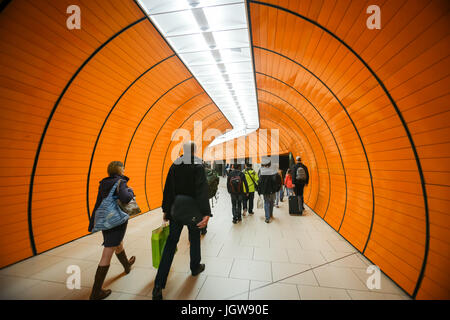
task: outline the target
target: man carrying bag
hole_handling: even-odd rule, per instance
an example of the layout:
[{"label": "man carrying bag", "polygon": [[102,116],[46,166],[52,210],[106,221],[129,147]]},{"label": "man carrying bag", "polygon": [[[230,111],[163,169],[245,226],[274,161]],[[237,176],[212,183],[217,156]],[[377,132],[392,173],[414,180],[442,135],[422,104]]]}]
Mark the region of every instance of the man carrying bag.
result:
[{"label": "man carrying bag", "polygon": [[164,221],[170,221],[169,227],[170,229],[168,238],[166,242],[157,274],[155,280],[155,285],[153,291],[153,300],[162,300],[162,291],[165,287],[167,279],[179,239],[181,233],[184,225],[188,227],[189,232],[190,250],[190,267],[192,275],[195,276],[204,271],[205,265],[200,263],[201,259],[200,238],[200,229],[206,227],[210,216],[212,216],[208,197],[208,186],[205,172],[201,159],[194,156],[196,149],[196,144],[192,142],[188,142],[183,145],[184,154],[180,158],[176,159],[170,168],[166,180],[163,195],[162,209],[164,214]]}]

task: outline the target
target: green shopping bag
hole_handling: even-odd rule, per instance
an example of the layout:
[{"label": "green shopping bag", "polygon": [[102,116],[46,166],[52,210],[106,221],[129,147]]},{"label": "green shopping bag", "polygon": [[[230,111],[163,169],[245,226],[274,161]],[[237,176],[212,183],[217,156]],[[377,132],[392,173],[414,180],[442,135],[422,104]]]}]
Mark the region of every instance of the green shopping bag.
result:
[{"label": "green shopping bag", "polygon": [[169,235],[169,225],[162,225],[162,226],[152,231],[151,241],[152,249],[152,255],[153,267],[158,268],[160,263],[165,244]]}]

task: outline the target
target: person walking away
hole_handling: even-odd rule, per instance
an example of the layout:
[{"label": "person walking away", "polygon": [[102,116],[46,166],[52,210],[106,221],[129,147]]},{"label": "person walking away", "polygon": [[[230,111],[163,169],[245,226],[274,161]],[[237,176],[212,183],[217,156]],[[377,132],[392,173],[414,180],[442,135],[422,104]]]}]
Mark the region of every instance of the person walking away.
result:
[{"label": "person walking away", "polygon": [[203,218],[197,225],[188,225],[190,248],[190,268],[192,276],[196,276],[205,270],[205,264],[201,264],[200,229],[206,227],[210,217],[212,217],[208,196],[208,187],[204,167],[200,158],[194,156],[196,150],[196,146],[194,142],[190,141],[183,144],[183,155],[174,161],[168,172],[163,193],[162,209],[164,221],[170,221],[169,226],[169,235],[164,248],[152,291],[153,300],[162,300],[162,291],[165,287],[178,242],[184,225],[172,219],[171,210],[177,195],[183,195],[191,197],[195,199]]},{"label": "person walking away", "polygon": [[248,187],[246,190],[244,186],[244,191],[247,195],[244,200],[243,203],[243,216],[247,211],[248,207],[248,211],[249,215],[250,215],[254,214],[253,210],[254,206],[254,194],[258,184],[258,178],[259,180],[257,173],[253,170],[252,165],[253,164],[248,163],[246,164],[245,165],[244,174]]},{"label": "person walking away", "polygon": [[233,219],[232,221],[234,224],[242,220],[241,213],[242,203],[245,195],[243,190],[249,190],[247,182],[243,173],[237,169],[235,164],[233,164],[229,172],[227,179],[227,189],[230,194],[232,203],[232,211]]},{"label": "person walking away", "polygon": [[[111,294],[111,289],[103,290],[103,284],[110,266],[111,259],[114,252],[116,256],[124,268],[126,275],[131,271],[131,267],[136,259],[134,255],[128,260],[123,245],[123,239],[126,232],[128,221],[109,230],[102,230],[102,233],[104,241],[102,245],[104,246],[103,252],[95,276],[92,291],[90,296],[90,300],[99,300],[104,299]],[[100,180],[97,198],[90,221],[88,228],[89,233],[93,231],[95,220],[95,213],[102,202],[108,195],[117,182],[119,183],[115,192],[121,202],[125,204],[130,202],[134,197],[133,190],[127,186],[129,178],[124,175],[124,166],[122,162],[118,161],[112,161],[107,168],[108,177]]]},{"label": "person walking away", "polygon": [[278,171],[278,173],[280,176],[281,182],[281,186],[280,190],[276,193],[276,200],[275,205],[278,209],[279,207],[279,202],[281,202],[283,201],[284,193],[284,189],[283,191],[284,185],[283,172],[280,168]]},{"label": "person walking away", "polygon": [[292,168],[292,178],[294,189],[295,196],[299,197],[298,198],[299,204],[299,210],[304,211],[304,198],[303,200],[304,187],[308,185],[309,181],[309,175],[308,168],[301,161],[301,157],[297,155],[296,160],[296,164]]},{"label": "person walking away", "polygon": [[287,193],[287,197],[288,197],[294,194],[293,189],[292,176],[291,171],[292,173],[291,169],[288,169],[287,172],[284,183],[285,187],[286,185]]},{"label": "person walking away", "polygon": [[269,223],[271,218],[273,217],[273,209],[276,196],[276,192],[278,192],[281,187],[281,177],[273,167],[272,169],[270,161],[263,164],[259,172],[260,173],[258,187],[258,194],[260,195],[262,194],[264,198],[265,222]]}]

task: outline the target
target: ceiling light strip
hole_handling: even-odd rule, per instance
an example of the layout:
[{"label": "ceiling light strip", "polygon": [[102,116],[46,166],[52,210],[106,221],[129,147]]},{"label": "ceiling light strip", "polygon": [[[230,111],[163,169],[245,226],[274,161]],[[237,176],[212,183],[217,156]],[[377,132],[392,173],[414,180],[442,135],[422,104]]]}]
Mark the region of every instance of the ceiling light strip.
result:
[{"label": "ceiling light strip", "polygon": [[229,0],[137,0],[142,9],[200,84],[234,128],[211,143],[210,146],[248,134],[259,128],[259,112],[258,108],[255,78],[247,9],[245,1]]}]

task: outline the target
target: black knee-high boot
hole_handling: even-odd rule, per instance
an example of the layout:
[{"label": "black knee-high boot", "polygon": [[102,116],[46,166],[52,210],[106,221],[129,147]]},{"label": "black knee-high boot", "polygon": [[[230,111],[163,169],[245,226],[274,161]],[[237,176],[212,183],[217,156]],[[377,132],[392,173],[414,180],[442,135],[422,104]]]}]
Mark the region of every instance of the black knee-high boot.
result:
[{"label": "black knee-high boot", "polygon": [[108,271],[109,267],[109,265],[107,266],[98,266],[91,295],[90,296],[90,300],[101,300],[105,298],[111,294],[111,290],[103,290],[102,287]]},{"label": "black knee-high boot", "polygon": [[118,255],[116,252],[116,256],[123,266],[126,274],[127,274],[130,272],[131,268],[135,261],[135,256],[133,256],[128,260],[124,249]]}]

